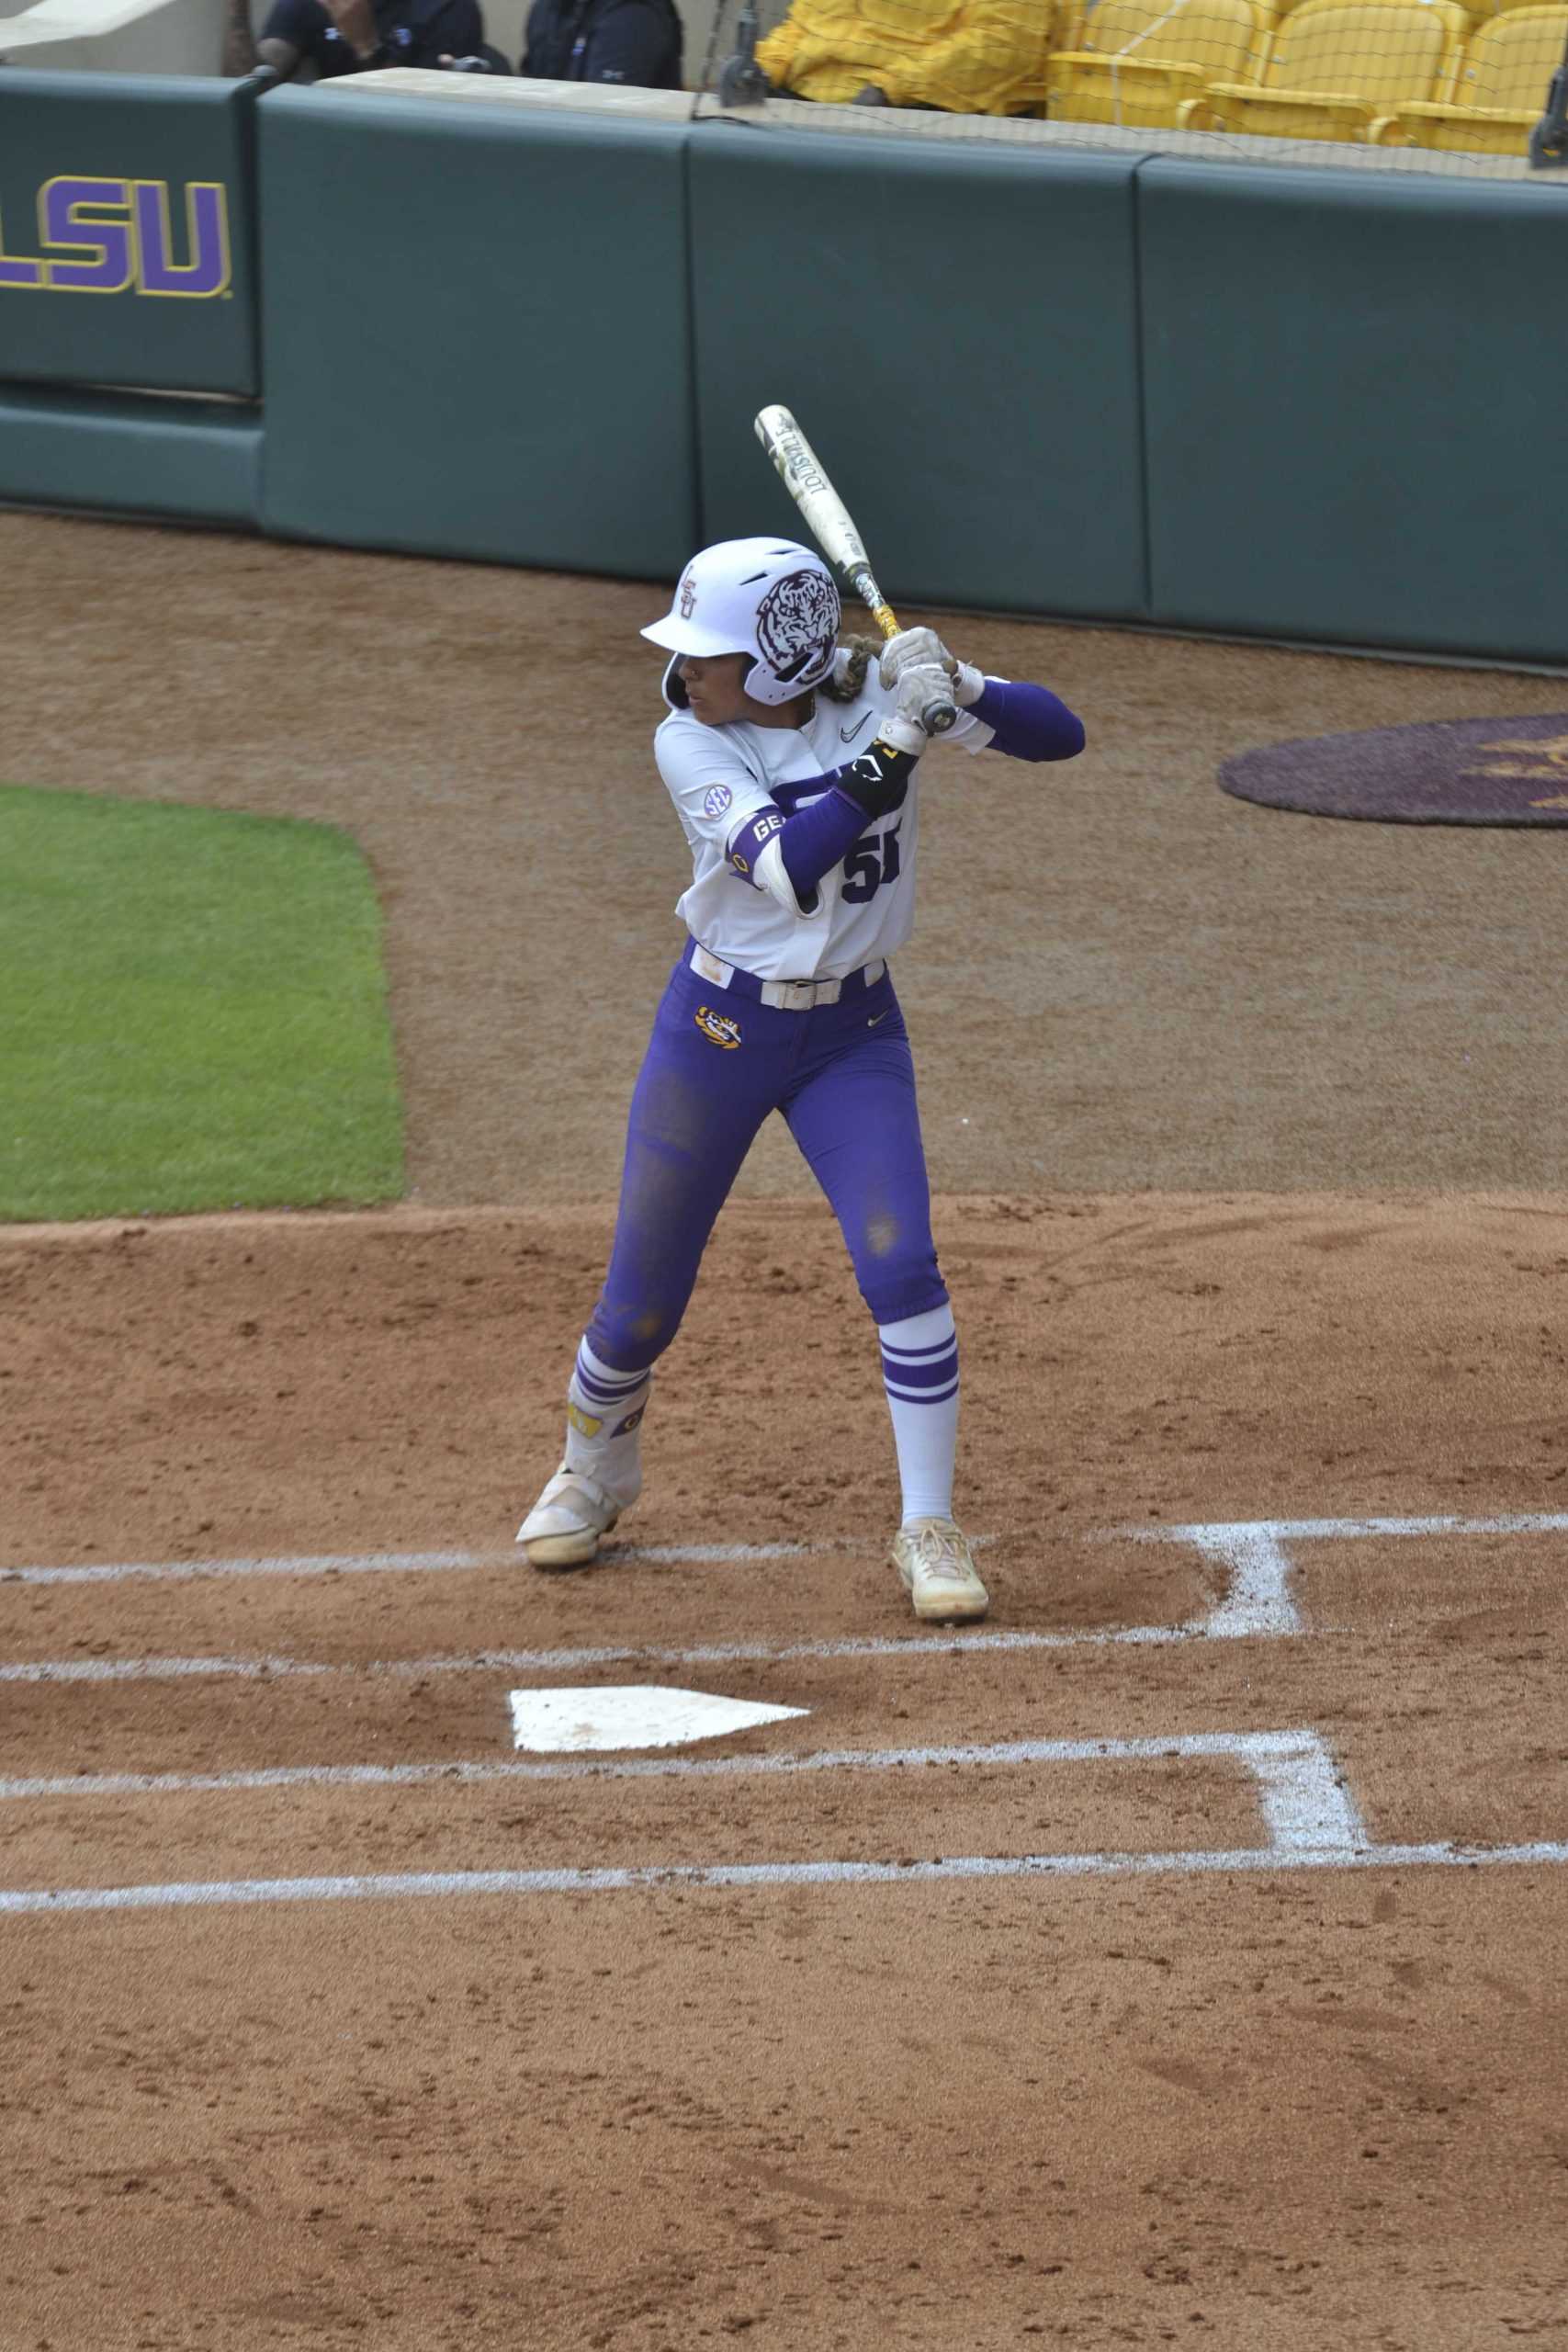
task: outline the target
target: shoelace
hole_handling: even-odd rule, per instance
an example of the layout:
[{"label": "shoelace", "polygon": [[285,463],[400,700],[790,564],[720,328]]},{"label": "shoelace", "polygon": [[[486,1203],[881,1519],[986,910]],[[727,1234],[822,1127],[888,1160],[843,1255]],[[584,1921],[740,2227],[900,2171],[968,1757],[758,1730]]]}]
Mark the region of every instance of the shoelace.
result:
[{"label": "shoelace", "polygon": [[921,1567],[931,1573],[953,1581],[967,1582],[972,1572],[956,1549],[954,1537],[939,1529],[927,1527],[919,1531],[912,1539],[917,1558]]}]

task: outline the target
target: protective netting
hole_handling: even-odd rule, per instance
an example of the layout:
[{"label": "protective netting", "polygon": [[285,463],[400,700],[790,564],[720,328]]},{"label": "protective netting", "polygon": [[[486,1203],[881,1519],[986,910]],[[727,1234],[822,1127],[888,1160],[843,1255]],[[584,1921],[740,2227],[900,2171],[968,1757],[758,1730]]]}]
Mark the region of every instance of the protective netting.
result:
[{"label": "protective netting", "polygon": [[1554,158],[1552,127],[1568,89],[1568,0],[719,0],[702,87],[726,106],[788,105],[792,128],[820,107],[824,130],[899,112],[901,128],[990,137],[1003,126],[1046,125],[1051,144],[1077,134],[1102,146],[1136,133],[1139,144],[1255,155],[1287,160],[1286,141],[1317,148],[1317,161],[1344,162],[1347,147],[1362,151],[1356,161],[1512,175]]}]

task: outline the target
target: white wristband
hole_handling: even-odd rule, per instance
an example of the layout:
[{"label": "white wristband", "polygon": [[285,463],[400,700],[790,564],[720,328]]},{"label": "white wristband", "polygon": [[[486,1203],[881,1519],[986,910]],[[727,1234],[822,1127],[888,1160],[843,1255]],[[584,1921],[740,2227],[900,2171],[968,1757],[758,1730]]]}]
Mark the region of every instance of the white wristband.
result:
[{"label": "white wristband", "polygon": [[876,731],[880,740],[893,749],[918,758],[928,748],[929,739],[923,728],[912,720],[891,713],[882,720]]}]

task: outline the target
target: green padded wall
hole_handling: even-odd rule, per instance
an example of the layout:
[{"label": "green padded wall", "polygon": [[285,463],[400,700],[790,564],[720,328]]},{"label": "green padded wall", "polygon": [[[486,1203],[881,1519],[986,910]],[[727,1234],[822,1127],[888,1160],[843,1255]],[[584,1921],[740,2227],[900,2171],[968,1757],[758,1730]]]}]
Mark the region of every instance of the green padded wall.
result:
[{"label": "green padded wall", "polygon": [[1559,519],[1568,508],[1568,187],[1319,169],[1270,170],[1159,159],[1144,164],[1139,179],[1153,614],[1160,622],[1260,634],[1529,659],[1568,658],[1568,616]]},{"label": "green padded wall", "polygon": [[0,501],[190,518],[254,528],[258,519],[261,430],[258,409],[244,403],[0,385]]},{"label": "green padded wall", "polygon": [[854,515],[888,594],[998,609],[1137,616],[1145,605],[1134,211],[1137,156],[1061,155],[961,143],[748,131],[719,121],[695,126],[691,151],[693,265],[703,538],[804,527],[756,446],[750,420],[772,401],[789,405]]},{"label": "green padded wall", "polygon": [[254,94],[233,81],[29,71],[0,71],[0,379],[254,394],[259,385],[254,306],[253,130]]},{"label": "green padded wall", "polygon": [[686,559],[694,518],[682,126],[335,92],[321,85],[274,92],[259,107],[267,370],[264,522],[273,532],[352,544],[633,576],[669,576]]}]

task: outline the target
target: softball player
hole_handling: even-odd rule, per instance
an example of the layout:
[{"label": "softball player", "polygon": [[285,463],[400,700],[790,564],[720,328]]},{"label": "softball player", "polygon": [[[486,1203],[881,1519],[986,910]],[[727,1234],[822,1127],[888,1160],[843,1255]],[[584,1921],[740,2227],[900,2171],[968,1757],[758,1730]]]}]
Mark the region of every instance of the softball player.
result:
[{"label": "softball player", "polygon": [[715,1219],[765,1117],[780,1111],[836,1213],[877,1333],[902,1489],[902,1521],[890,1555],[919,1619],[961,1623],[984,1617],[988,1597],[951,1509],[960,1390],[954,1325],[934,1248],[910,1048],[887,964],[912,927],[923,730],[918,715],[942,694],[960,706],[948,742],[1034,761],[1071,758],[1084,744],[1081,722],[1045,688],[994,680],[953,658],[930,628],[908,629],[881,650],[840,648],[840,599],[826,565],[801,545],[751,537],[710,547],[687,565],[669,613],[641,633],[671,653],[655,755],[693,851],[694,880],[676,908],[691,934],[666,989],[633,1097],[619,1208],[608,1273],[569,1381],[564,1456],[516,1539],[539,1569],[583,1565],[641,1491],[639,1440],[654,1364],[677,1334]]}]

